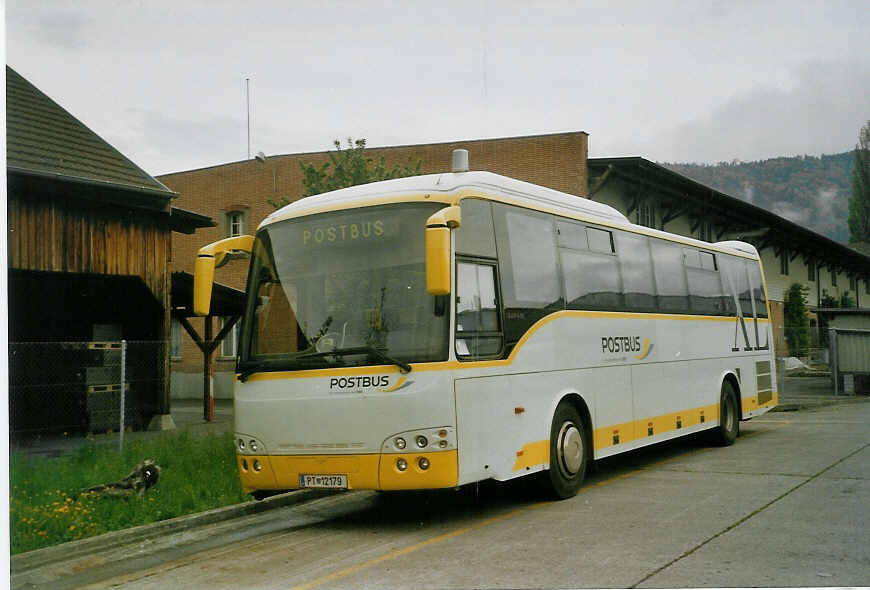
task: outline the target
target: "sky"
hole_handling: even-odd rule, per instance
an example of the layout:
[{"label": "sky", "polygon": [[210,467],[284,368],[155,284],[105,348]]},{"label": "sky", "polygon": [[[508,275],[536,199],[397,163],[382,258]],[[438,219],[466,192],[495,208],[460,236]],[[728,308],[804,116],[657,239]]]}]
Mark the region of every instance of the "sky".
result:
[{"label": "sky", "polygon": [[590,157],[642,156],[657,162],[714,162],[843,152],[854,148],[860,127],[870,119],[870,4],[867,0],[786,1],[714,0],[585,2],[484,0],[403,2],[138,0],[6,0],[6,55],[8,64],[153,176],[247,159],[249,88],[251,152],[269,155],[329,150],[335,138],[366,138],[369,146],[400,145],[575,131],[590,133]]}]

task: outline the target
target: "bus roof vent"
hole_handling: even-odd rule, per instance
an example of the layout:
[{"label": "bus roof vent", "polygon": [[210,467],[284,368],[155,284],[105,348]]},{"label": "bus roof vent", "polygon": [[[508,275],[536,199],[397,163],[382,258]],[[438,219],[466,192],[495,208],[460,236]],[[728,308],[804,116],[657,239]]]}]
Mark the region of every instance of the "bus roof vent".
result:
[{"label": "bus roof vent", "polygon": [[452,172],[456,173],[469,171],[469,154],[468,150],[462,149],[455,149],[452,153]]}]

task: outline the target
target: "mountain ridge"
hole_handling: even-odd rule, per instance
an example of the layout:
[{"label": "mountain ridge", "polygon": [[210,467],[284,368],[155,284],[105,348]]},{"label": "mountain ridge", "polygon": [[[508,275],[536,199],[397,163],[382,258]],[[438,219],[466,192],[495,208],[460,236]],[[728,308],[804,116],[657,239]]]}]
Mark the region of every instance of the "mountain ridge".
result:
[{"label": "mountain ridge", "polygon": [[778,157],[750,162],[734,161],[709,164],[657,162],[662,166],[722,192],[768,210],[778,215],[843,244],[848,243],[848,202],[851,192],[851,178],[854,165],[854,149],[842,153],[808,156]]}]

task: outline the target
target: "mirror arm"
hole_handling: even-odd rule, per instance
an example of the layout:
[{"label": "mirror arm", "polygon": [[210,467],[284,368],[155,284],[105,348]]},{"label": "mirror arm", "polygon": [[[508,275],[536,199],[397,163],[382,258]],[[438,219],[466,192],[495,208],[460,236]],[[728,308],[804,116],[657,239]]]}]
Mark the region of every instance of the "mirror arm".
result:
[{"label": "mirror arm", "polygon": [[230,253],[234,251],[241,251],[250,253],[253,247],[254,237],[250,235],[244,235],[223,239],[203,247],[198,251],[195,263],[194,275],[193,310],[197,316],[205,316],[209,315],[215,268],[223,265],[227,260]]}]

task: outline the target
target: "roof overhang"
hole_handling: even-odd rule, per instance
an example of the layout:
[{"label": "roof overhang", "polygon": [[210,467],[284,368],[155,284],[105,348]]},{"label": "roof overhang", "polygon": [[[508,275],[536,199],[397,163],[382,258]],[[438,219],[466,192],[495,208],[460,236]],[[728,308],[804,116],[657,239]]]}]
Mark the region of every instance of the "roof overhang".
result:
[{"label": "roof overhang", "polygon": [[[170,303],[173,317],[195,317],[193,310],[193,292],[194,278],[192,274],[182,271],[176,271],[171,274],[171,292]],[[239,316],[243,314],[245,303],[245,292],[219,283],[214,283],[212,293],[210,312],[210,316]]]},{"label": "roof overhang", "polygon": [[216,226],[216,222],[208,216],[196,213],[172,206],[170,214],[170,226],[173,231],[186,234],[193,234],[197,229]]},{"label": "roof overhang", "polygon": [[71,198],[108,203],[125,207],[155,211],[168,212],[171,200],[177,197],[177,193],[167,190],[162,190],[149,187],[129,185],[86,178],[75,177],[52,172],[34,170],[8,166],[7,171],[8,192],[26,196],[27,194],[54,195],[65,198]]}]

